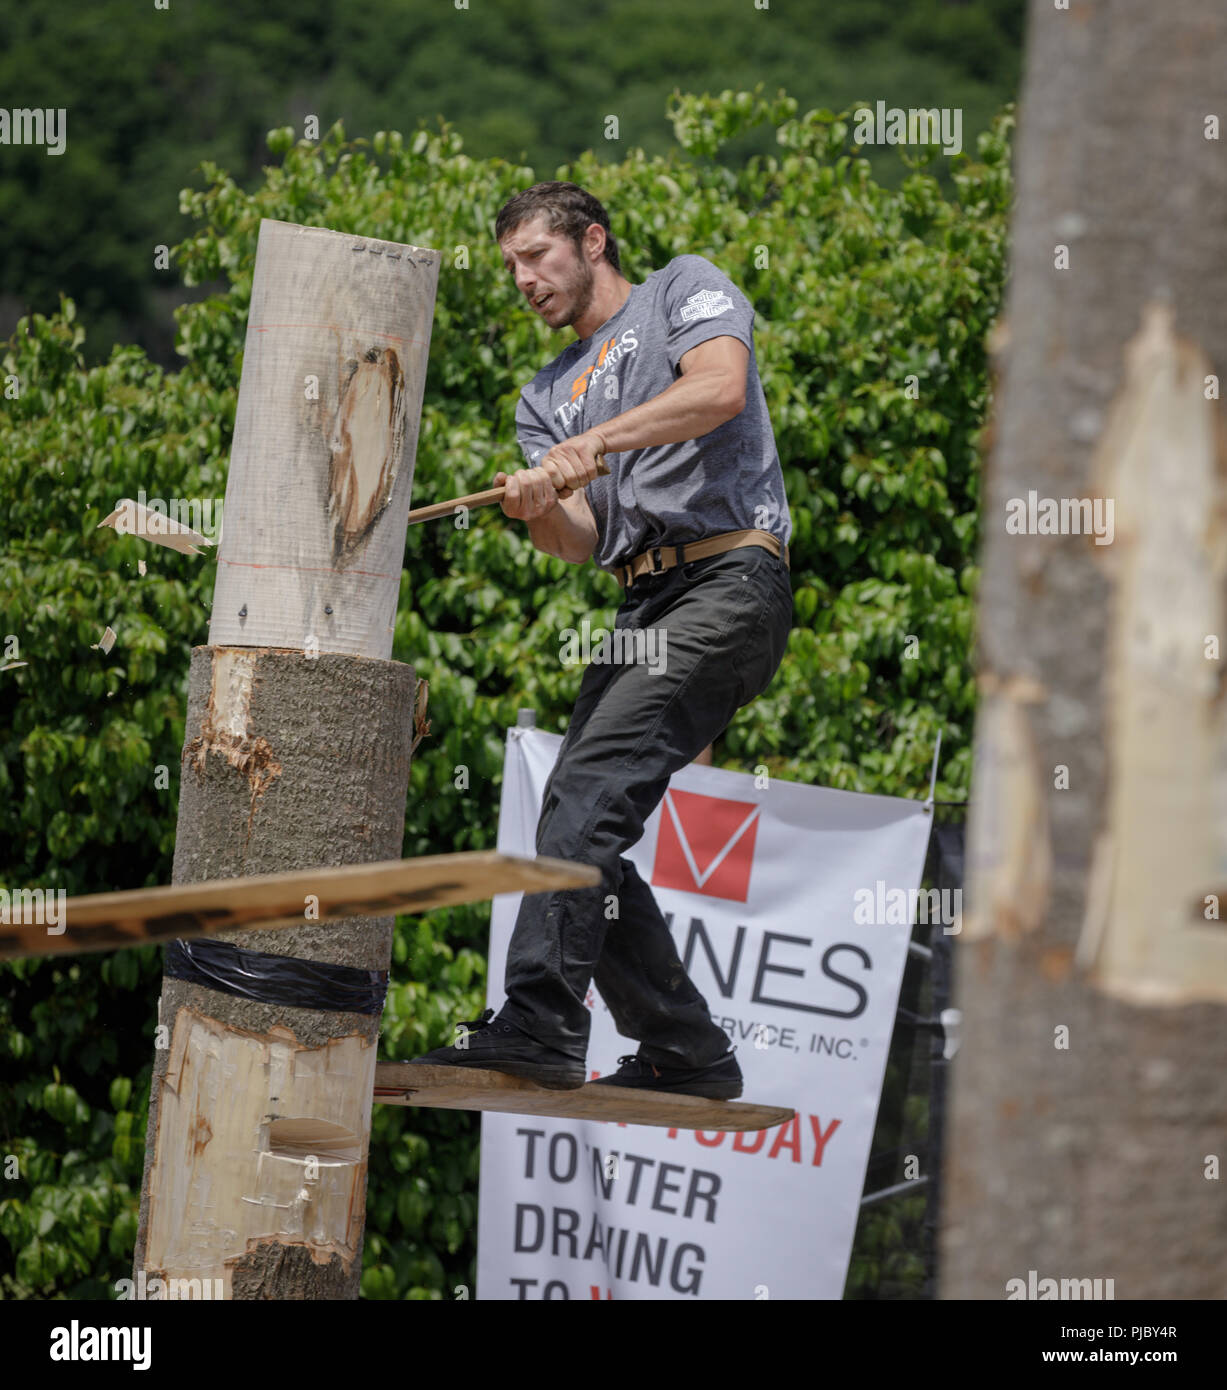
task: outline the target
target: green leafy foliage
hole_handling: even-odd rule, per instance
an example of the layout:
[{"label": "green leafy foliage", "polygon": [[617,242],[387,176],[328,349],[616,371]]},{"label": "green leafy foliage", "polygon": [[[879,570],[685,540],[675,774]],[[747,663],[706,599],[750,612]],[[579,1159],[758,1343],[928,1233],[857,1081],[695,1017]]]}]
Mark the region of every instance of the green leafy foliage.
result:
[{"label": "green leafy foliage", "polygon": [[[616,165],[586,153],[563,171],[606,202],[632,281],[684,251],[707,255],[743,287],[756,306],[758,359],[790,497],[796,619],[786,658],[769,692],[739,713],[717,746],[716,763],[808,783],[902,796],[924,795],[937,731],[944,733],[939,798],[962,798],[969,781],[980,432],[989,402],[984,340],[999,303],[1010,187],[1007,109],[969,154],[947,162],[952,194],[915,153],[896,189],[880,185],[851,147],[849,113],[800,112],[792,98],[759,92],[675,97],[669,109],[680,147],[653,158],[634,148]],[[259,223],[265,217],[439,248],[442,264],[416,462],[415,502],[475,491],[522,462],[512,424],[518,388],[562,346],[523,306],[491,240],[498,206],[535,177],[531,168],[470,157],[447,125],[351,141],[337,125],[315,146],[279,129],[267,137],[278,161],[250,194],[215,166],[181,200],[196,229],[175,251],[185,282],[229,287],[177,312],[182,370],[167,374],[130,346],[87,368],[73,305],[22,320],[0,363],[20,393],[0,403],[0,490],[9,501],[0,569],[0,640],[26,665],[0,674],[0,883],[78,892],[169,881],[190,646],[206,641],[213,565],[97,526],[124,495],[223,496]],[[6,1297],[103,1296],[127,1271],[135,1228],[160,969],[153,948],[69,962],[41,959],[0,969],[0,1154],[19,1155],[20,1176],[0,1187],[0,1233],[13,1261],[1,1288]],[[432,731],[412,763],[404,852],[408,856],[494,846],[505,728],[529,705],[545,730],[564,729],[581,673],[558,662],[558,633],[582,619],[610,624],[620,597],[613,577],[536,553],[523,528],[490,508],[461,530],[444,521],[409,528],[393,653],[429,681]],[[437,1300],[473,1284],[478,1127],[474,1116],[376,1106],[371,1137],[364,1296]],[[450,1039],[455,1021],[478,1016],[484,1002],[489,906],[481,903],[399,920],[384,1025],[385,1056],[404,1059]],[[766,124],[775,153],[723,165],[722,144]],[[110,654],[90,649],[108,623],[119,636]]]},{"label": "green leafy foliage", "polygon": [[[629,145],[664,155],[673,139],[663,112],[667,92],[783,85],[806,105],[840,107],[865,92],[903,106],[959,108],[969,129],[982,127],[1018,82],[1025,0],[823,0],[822,4],[757,5],[751,0],[588,0],[475,0],[462,10],[448,0],[370,0],[351,6],[324,0],[230,0],[224,5],[178,0],[159,11],[124,0],[90,0],[90,4],[0,5],[0,88],[7,106],[67,110],[67,146],[53,158],[36,146],[8,146],[0,171],[0,300],[49,314],[63,291],[76,301],[87,323],[86,360],[98,361],[115,341],[137,341],[163,364],[173,361],[165,304],[178,290],[169,271],[156,267],[154,247],[174,245],[190,228],[174,197],[182,183],[204,160],[220,163],[246,188],[259,181],[268,127],[293,122],[299,136],[312,116],[322,131],[341,119],[350,130],[407,129],[444,114],[458,120],[470,155],[520,160],[547,172],[592,146],[617,163]],[[733,162],[770,149],[771,130],[748,128],[730,147]],[[872,152],[880,178],[897,168],[889,152]]]}]

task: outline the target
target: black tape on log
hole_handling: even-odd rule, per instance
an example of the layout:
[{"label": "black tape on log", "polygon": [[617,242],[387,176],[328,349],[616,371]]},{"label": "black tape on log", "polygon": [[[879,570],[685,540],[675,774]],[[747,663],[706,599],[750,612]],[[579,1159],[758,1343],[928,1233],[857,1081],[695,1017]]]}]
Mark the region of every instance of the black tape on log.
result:
[{"label": "black tape on log", "polygon": [[317,1010],[375,1015],[382,1012],[388,984],[388,973],[241,949],[231,943],[203,938],[171,941],[165,949],[165,973],[171,977],[258,1002]]}]

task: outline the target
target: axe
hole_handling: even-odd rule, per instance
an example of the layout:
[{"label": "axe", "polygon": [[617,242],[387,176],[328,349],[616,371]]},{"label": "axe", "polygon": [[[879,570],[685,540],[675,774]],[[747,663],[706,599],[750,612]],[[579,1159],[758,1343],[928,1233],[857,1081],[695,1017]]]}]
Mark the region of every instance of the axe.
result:
[{"label": "axe", "polygon": [[[460,507],[473,508],[502,501],[506,490],[506,484],[476,493],[433,504],[410,511],[407,518],[407,524],[435,519],[454,514],[456,508]],[[610,470],[604,461],[603,453],[599,452],[595,456],[598,475],[608,475]]]}]

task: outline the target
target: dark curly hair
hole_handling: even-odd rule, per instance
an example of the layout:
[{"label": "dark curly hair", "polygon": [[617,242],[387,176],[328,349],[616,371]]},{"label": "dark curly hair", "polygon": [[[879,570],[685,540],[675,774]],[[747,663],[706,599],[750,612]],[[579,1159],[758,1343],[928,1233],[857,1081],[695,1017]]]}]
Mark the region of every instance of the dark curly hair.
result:
[{"label": "dark curly hair", "polygon": [[497,215],[495,226],[495,240],[500,241],[522,223],[544,213],[550,232],[565,234],[580,250],[584,233],[589,225],[596,223],[606,231],[604,256],[614,269],[620,271],[620,259],[616,241],[611,232],[608,215],[602,204],[583,188],[573,183],[560,181],[548,181],[538,183],[514,196],[506,202]]}]

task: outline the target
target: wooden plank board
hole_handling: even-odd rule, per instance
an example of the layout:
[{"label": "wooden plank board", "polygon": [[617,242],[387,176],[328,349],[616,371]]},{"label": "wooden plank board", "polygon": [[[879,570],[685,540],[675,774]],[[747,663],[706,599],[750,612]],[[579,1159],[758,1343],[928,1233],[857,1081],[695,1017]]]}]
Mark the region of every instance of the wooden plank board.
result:
[{"label": "wooden plank board", "polygon": [[[15,892],[0,924],[0,959],[68,952],[107,950],[247,928],[272,929],[353,916],[376,916],[489,899],[498,893],[554,891],[600,884],[598,868],[542,855],[532,858],[491,851],[478,851],[352,865],[315,867],[286,872],[66,898],[53,910],[39,911],[42,921],[14,920],[16,913],[29,917],[28,903],[14,909]],[[316,900],[313,917],[305,917],[308,897]]]},{"label": "wooden plank board", "polygon": [[491,1111],[707,1131],[755,1131],[780,1125],[795,1117],[793,1109],[736,1101],[715,1100],[664,1092],[591,1084],[572,1090],[548,1090],[528,1080],[489,1070],[407,1062],[381,1062],[375,1067],[375,1102],[459,1110]]}]

